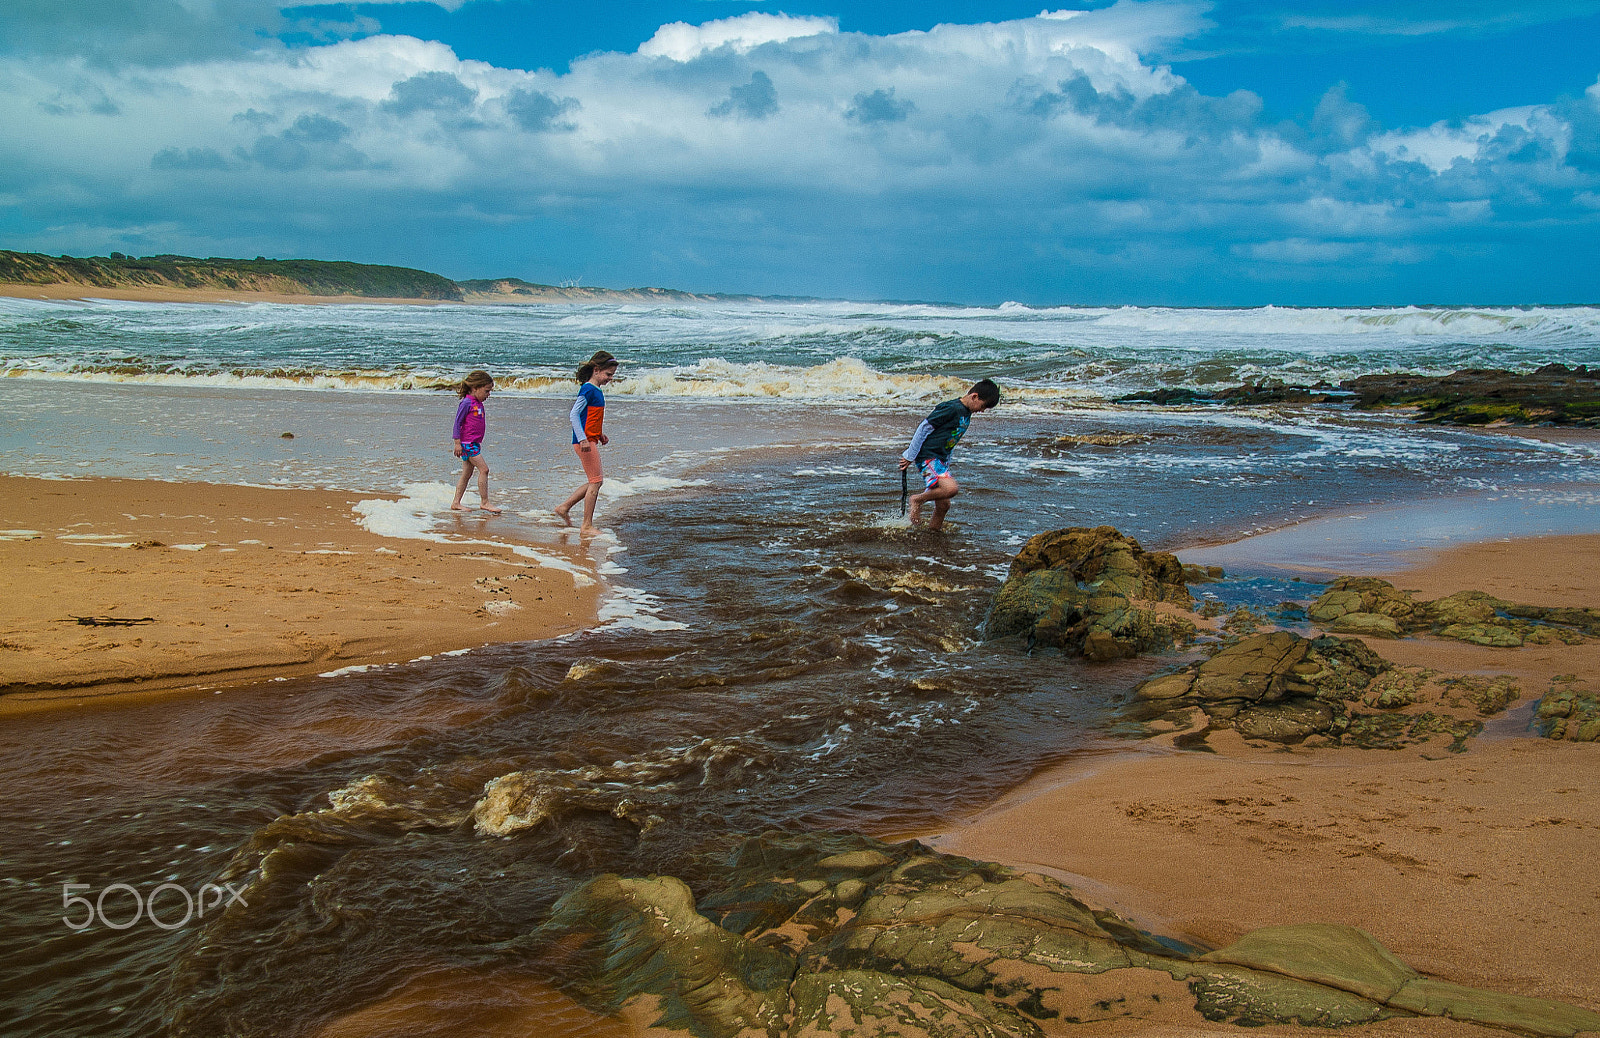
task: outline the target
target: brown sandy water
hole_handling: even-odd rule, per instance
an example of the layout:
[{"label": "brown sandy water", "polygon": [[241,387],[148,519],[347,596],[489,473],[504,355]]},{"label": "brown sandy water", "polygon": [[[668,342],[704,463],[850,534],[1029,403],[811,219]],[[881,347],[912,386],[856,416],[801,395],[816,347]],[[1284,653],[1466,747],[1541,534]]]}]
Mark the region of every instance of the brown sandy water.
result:
[{"label": "brown sandy water", "polygon": [[[1094,666],[975,639],[988,599],[1016,546],[1035,530],[1108,521],[1158,547],[1272,523],[1334,503],[1459,489],[1468,478],[1560,479],[1568,459],[1504,440],[1458,458],[1462,435],[1427,429],[1389,453],[1320,459],[1316,485],[1304,486],[1304,434],[1266,421],[1234,430],[1184,417],[1122,417],[1152,435],[1137,447],[1059,451],[1058,435],[1102,428],[1104,414],[999,417],[968,435],[955,526],[942,538],[904,531],[895,520],[894,446],[863,436],[816,451],[762,450],[681,475],[709,481],[675,493],[613,502],[620,600],[650,606],[596,632],[335,677],[281,681],[129,708],[92,708],[10,719],[0,734],[0,986],[0,1029],[14,1035],[424,1033],[477,1000],[487,1032],[533,1018],[586,1035],[610,1026],[561,1001],[568,981],[529,938],[554,900],[600,871],[698,876],[746,835],[771,828],[926,829],[984,803],[1044,765],[1103,744],[1108,720],[1131,686],[1167,659]],[[490,782],[517,773],[541,791],[538,818],[505,836],[482,833],[471,815]],[[165,883],[160,919],[171,923],[206,884],[233,885],[239,899],[166,930],[133,909]],[[1285,581],[1215,586],[1237,599],[1285,595]],[[1317,435],[1395,439],[1398,426],[1361,422]],[[73,929],[85,909],[68,894],[104,900],[90,926]]]}]

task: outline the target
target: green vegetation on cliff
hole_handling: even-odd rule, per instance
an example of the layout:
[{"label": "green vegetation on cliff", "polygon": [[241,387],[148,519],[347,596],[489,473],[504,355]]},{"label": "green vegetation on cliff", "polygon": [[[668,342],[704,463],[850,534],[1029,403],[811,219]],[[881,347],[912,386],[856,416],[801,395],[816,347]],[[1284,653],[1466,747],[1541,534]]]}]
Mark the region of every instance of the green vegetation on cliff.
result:
[{"label": "green vegetation on cliff", "polygon": [[108,257],[77,258],[0,250],[0,283],[43,284],[81,284],[104,288],[153,289],[212,289],[306,295],[449,300],[462,300],[462,291],[453,281],[436,274],[410,268],[339,261],[200,258],[172,255],[129,257],[116,252]]}]

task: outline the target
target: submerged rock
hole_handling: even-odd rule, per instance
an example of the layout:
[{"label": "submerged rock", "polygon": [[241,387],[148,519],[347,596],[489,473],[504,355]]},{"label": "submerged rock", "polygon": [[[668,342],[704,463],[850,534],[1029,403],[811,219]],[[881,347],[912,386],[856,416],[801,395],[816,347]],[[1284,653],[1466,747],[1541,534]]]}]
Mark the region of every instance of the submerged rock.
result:
[{"label": "submerged rock", "polygon": [[1136,540],[1122,536],[1113,526],[1054,530],[1031,538],[1014,559],[1008,577],[995,597],[982,629],[989,639],[1014,635],[1096,660],[1112,659],[1169,647],[1193,638],[1194,624],[1179,614],[1153,608],[1161,602],[1187,611],[1193,605],[1182,566],[1171,553],[1146,553]]},{"label": "submerged rock", "polygon": [[892,846],[849,834],[767,834],[744,841],[730,860],[698,881],[705,891],[697,906],[687,886],[672,877],[597,877],[566,896],[534,937],[545,953],[582,969],[567,989],[597,1009],[612,1012],[627,1004],[655,1007],[655,1026],[718,1037],[939,1035],[951,1038],[1038,1038],[1042,1021],[1066,1025],[1118,1019],[1182,1024],[1195,1015],[1242,1024],[1291,1023],[1337,1026],[1410,1015],[1448,1016],[1538,1035],[1563,1036],[1600,1028],[1600,1014],[1558,1003],[1469,989],[1424,978],[1362,931],[1346,926],[1311,924],[1256,930],[1229,947],[1210,951],[1141,931],[1113,913],[1092,910],[1053,878],[931,851],[914,840]]}]

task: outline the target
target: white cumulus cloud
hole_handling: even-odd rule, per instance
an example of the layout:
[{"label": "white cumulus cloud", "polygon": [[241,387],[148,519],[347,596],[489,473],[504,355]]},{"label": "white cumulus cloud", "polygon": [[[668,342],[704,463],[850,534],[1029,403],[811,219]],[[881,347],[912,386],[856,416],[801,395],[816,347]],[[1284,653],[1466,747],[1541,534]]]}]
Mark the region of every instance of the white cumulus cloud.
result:
[{"label": "white cumulus cloud", "polygon": [[711,21],[698,25],[676,22],[661,26],[651,38],[639,47],[638,54],[648,57],[667,57],[680,62],[688,62],[709,51],[724,47],[743,53],[767,43],[780,43],[797,38],[838,33],[838,20],[831,17],[792,17],[787,15],[752,12],[731,18]]}]

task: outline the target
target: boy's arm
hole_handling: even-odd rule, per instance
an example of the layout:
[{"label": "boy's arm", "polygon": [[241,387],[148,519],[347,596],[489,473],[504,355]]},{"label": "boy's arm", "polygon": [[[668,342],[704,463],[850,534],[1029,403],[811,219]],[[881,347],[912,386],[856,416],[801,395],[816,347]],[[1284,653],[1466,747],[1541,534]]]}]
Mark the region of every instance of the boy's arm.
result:
[{"label": "boy's arm", "polygon": [[910,463],[915,463],[918,454],[924,442],[934,431],[934,426],[925,418],[918,427],[907,450],[900,457]]}]

